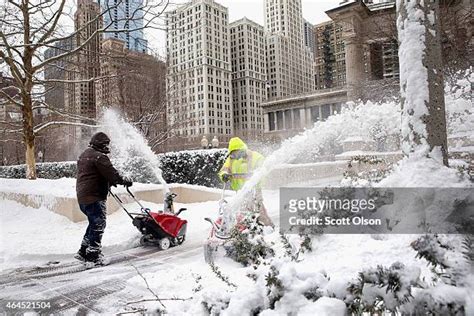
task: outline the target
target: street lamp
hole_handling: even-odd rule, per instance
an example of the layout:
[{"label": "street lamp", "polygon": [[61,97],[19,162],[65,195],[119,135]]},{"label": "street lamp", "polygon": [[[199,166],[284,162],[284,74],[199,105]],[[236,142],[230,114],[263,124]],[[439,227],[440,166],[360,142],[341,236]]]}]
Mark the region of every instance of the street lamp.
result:
[{"label": "street lamp", "polygon": [[208,141],[206,136],[202,136],[204,137],[201,140],[201,146],[203,149],[207,149],[208,147],[209,142]]},{"label": "street lamp", "polygon": [[211,142],[213,148],[218,148],[219,146],[219,141],[217,137],[218,136],[214,136]]},{"label": "street lamp", "polygon": [[43,152],[40,150],[38,153],[38,160],[42,162],[43,156]]}]

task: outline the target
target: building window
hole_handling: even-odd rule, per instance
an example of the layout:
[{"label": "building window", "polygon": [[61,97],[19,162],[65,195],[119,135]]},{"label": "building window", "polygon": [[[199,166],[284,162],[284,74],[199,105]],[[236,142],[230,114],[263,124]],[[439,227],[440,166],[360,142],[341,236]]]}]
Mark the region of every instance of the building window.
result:
[{"label": "building window", "polygon": [[268,112],[269,126],[269,131],[274,131],[275,129],[275,113],[271,112],[269,114]]},{"label": "building window", "polygon": [[326,120],[330,115],[331,114],[330,105],[328,104],[326,104],[321,107],[322,116],[322,120]]},{"label": "building window", "polygon": [[320,120],[319,113],[319,107],[315,106],[317,107],[313,107],[310,109],[311,115],[311,120],[312,122],[316,122]]}]

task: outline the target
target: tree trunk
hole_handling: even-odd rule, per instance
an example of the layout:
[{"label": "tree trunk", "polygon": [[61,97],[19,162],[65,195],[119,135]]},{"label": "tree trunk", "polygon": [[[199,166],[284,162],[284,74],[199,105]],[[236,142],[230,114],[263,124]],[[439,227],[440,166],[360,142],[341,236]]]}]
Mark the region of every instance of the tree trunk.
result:
[{"label": "tree trunk", "polygon": [[22,116],[23,118],[23,139],[25,146],[26,177],[31,180],[36,179],[36,173],[35,150],[35,137],[33,129],[34,125],[32,106],[32,102],[31,97],[27,96],[23,96]]},{"label": "tree trunk", "polygon": [[439,1],[409,0],[398,0],[397,5],[397,23],[399,42],[400,81],[402,113],[402,149],[405,155],[412,157],[430,157],[441,160],[444,165],[448,165],[448,154],[444,94],[444,89],[442,73],[442,64],[439,23],[438,19],[439,9]]}]

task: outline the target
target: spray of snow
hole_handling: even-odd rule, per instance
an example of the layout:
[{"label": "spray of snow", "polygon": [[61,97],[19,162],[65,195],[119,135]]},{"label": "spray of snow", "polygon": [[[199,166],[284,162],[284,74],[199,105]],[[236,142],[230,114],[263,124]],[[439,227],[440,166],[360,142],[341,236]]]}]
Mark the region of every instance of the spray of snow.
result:
[{"label": "spray of snow", "polygon": [[125,121],[123,117],[115,110],[110,108],[105,110],[102,116],[103,129],[105,133],[109,135],[111,139],[111,147],[112,157],[116,160],[123,162],[131,161],[130,159],[138,156],[144,159],[149,164],[150,168],[159,182],[163,184],[166,192],[170,192],[168,186],[162,175],[162,171],[160,167],[160,162],[158,156],[152,151],[143,135],[133,126],[129,123]]},{"label": "spray of snow", "polygon": [[[374,141],[378,139],[386,145],[388,138],[399,139],[403,134],[403,126],[406,122],[400,122],[401,110],[400,104],[394,100],[390,102],[379,103],[368,102],[364,104],[358,104],[348,103],[340,113],[331,116],[325,121],[315,123],[313,128],[283,142],[281,146],[266,158],[261,168],[257,170],[245,185],[230,202],[228,210],[237,210],[256,185],[266,177],[272,170],[309,154],[314,157],[337,153],[343,141],[356,138],[368,139]],[[436,160],[436,150],[429,155],[434,159],[420,159],[409,162],[404,160],[395,170],[391,177],[385,180],[380,186],[419,187],[434,187],[455,186],[464,187],[468,184],[466,179],[460,179],[456,170],[446,167],[440,168]],[[472,108],[471,91],[471,83],[474,79],[473,71],[469,68],[455,84],[446,86],[446,101],[448,136],[466,136],[473,137],[474,127],[474,112]],[[234,214],[228,214],[227,223],[232,223]],[[397,148],[385,148],[391,151]],[[438,160],[442,159],[439,152]]]},{"label": "spray of snow", "polygon": [[[369,103],[357,105],[350,104],[339,113],[329,117],[325,122],[316,122],[313,128],[283,142],[280,148],[275,151],[265,159],[263,164],[252,176],[229,204],[229,210],[237,210],[244,200],[252,191],[254,187],[274,169],[295,159],[310,152],[312,155],[317,156],[326,152],[338,144],[350,137],[361,136],[365,138],[369,137],[374,126],[378,125],[384,127],[386,135],[399,135],[399,118],[400,114],[399,105],[395,102],[390,102],[381,104]],[[226,212],[228,218],[224,221],[227,223],[233,223],[233,214]]]}]

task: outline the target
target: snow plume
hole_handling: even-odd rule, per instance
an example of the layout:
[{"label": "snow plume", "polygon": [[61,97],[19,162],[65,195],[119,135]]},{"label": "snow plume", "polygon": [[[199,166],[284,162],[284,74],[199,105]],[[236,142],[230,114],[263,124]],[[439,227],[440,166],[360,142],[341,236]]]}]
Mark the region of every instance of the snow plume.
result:
[{"label": "snow plume", "polygon": [[[356,105],[352,103],[347,105],[347,107],[342,109],[341,113],[331,116],[325,121],[315,123],[313,128],[283,142],[280,148],[276,150],[266,158],[261,168],[258,169],[230,203],[230,210],[237,210],[244,200],[258,183],[274,169],[282,165],[309,155],[315,157],[329,153],[333,153],[335,147],[339,146],[347,137],[360,136],[373,139],[380,137],[381,134],[387,135],[399,135],[399,127],[400,107],[398,103],[392,102],[378,104],[367,102],[369,103]],[[380,126],[384,131],[374,132],[374,126]],[[232,223],[232,218],[227,219]]]},{"label": "snow plume", "polygon": [[133,169],[127,168],[130,165],[138,158],[143,162],[147,163],[149,168],[159,182],[163,184],[167,193],[169,189],[162,175],[159,158],[151,149],[148,145],[146,140],[139,130],[126,121],[116,110],[110,108],[105,110],[101,118],[103,126],[103,130],[111,139],[111,156],[120,171],[127,177],[133,178]]},{"label": "snow plume", "polygon": [[428,72],[422,61],[425,55],[425,28],[424,23],[425,19],[424,12],[418,6],[418,1],[397,0],[397,11],[405,10],[404,14],[398,14],[397,23],[398,36],[400,44],[399,49],[401,96],[404,101],[402,117],[401,131],[403,140],[402,149],[405,154],[414,154],[419,157],[427,156],[430,151],[430,147],[427,141],[427,132],[423,117],[428,114],[428,110],[427,105],[429,101],[428,76]]}]

